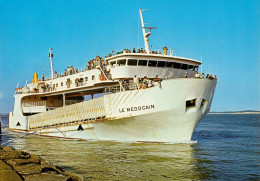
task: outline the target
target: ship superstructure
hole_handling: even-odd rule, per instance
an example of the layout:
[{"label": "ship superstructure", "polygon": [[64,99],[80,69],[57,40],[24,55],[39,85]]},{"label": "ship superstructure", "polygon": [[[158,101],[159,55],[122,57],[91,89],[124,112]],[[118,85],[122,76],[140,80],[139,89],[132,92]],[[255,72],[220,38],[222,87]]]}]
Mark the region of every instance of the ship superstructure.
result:
[{"label": "ship superstructure", "polygon": [[[28,84],[24,87],[16,89],[14,109],[9,116],[9,128],[15,131],[29,132],[46,136],[87,139],[124,141],[180,142],[189,141],[196,126],[202,117],[209,111],[211,104],[217,80],[210,77],[205,78],[203,74],[198,74],[198,69],[202,62],[182,57],[174,56],[172,52],[168,53],[168,47],[163,47],[163,52],[155,51],[150,51],[148,41],[151,31],[154,27],[144,27],[142,12],[139,8],[145,45],[145,49],[131,50],[126,49],[116,54],[111,53],[104,59],[98,56],[92,60],[82,69],[75,68],[72,66],[67,68],[63,73],[59,74],[53,71],[52,60],[53,56],[51,48],[49,54],[51,65],[51,78],[47,79],[43,76],[40,80],[35,72],[32,83]],[[84,100],[85,95],[91,95],[91,100]],[[98,98],[93,97],[98,94]]]}]

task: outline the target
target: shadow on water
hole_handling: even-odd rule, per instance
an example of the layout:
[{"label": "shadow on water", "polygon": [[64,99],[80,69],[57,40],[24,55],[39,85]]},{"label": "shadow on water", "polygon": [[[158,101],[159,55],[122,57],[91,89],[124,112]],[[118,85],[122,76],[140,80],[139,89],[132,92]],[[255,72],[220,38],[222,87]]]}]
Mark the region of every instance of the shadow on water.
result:
[{"label": "shadow on water", "polygon": [[50,162],[68,171],[76,173],[87,179],[94,180],[160,180],[187,179],[194,180],[215,178],[214,173],[215,171],[210,166],[212,162],[208,159],[201,159],[196,156],[204,152],[206,155],[206,151],[197,147],[197,143],[189,144],[167,144],[133,143],[110,142],[98,141],[69,140],[48,138],[32,135],[31,135],[13,141],[10,145],[17,149],[21,149],[38,155]]}]

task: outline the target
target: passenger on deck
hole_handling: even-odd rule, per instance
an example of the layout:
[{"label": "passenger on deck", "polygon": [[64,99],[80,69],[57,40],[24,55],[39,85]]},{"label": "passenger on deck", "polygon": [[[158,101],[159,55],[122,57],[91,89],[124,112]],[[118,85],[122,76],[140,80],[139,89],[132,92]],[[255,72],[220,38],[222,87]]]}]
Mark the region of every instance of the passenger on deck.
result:
[{"label": "passenger on deck", "polygon": [[188,78],[188,72],[186,72],[184,78]]},{"label": "passenger on deck", "polygon": [[204,78],[204,73],[200,74],[200,77],[201,79]]},{"label": "passenger on deck", "polygon": [[77,77],[75,80],[75,86],[78,87],[79,83],[79,79]]},{"label": "passenger on deck", "polygon": [[137,53],[141,53],[140,49],[138,49]]},{"label": "passenger on deck", "polygon": [[154,85],[153,86],[153,81],[149,79],[148,80],[148,87],[153,87]]},{"label": "passenger on deck", "polygon": [[141,53],[143,53],[144,52],[142,47],[141,49]]},{"label": "passenger on deck", "polygon": [[46,84],[47,91],[49,92],[50,90],[50,85],[48,84]]},{"label": "passenger on deck", "polygon": [[195,77],[196,78],[200,78],[200,75],[196,70],[194,78]]},{"label": "passenger on deck", "polygon": [[138,79],[136,76],[136,74],[133,79],[134,85],[134,89],[138,89],[139,80]]},{"label": "passenger on deck", "polygon": [[143,86],[144,84],[143,88],[147,88],[148,86],[148,80],[146,76],[145,75],[143,82]]},{"label": "passenger on deck", "polygon": [[75,70],[73,66],[71,66],[72,72],[72,74],[75,74]]},{"label": "passenger on deck", "polygon": [[158,82],[158,75],[156,75],[154,79],[154,82]]},{"label": "passenger on deck", "polygon": [[55,77],[58,78],[58,75],[56,71],[55,72]]},{"label": "passenger on deck", "polygon": [[209,74],[207,74],[206,78],[209,78]]},{"label": "passenger on deck", "polygon": [[76,68],[76,73],[79,73],[78,68]]},{"label": "passenger on deck", "polygon": [[215,80],[217,80],[217,76],[215,74],[214,79]]},{"label": "passenger on deck", "polygon": [[46,80],[45,79],[44,73],[42,76],[42,81]]},{"label": "passenger on deck", "polygon": [[143,88],[143,83],[141,78],[138,79],[139,83],[138,82],[139,85],[139,89]]},{"label": "passenger on deck", "polygon": [[136,53],[136,51],[134,47],[133,49],[133,53]]}]

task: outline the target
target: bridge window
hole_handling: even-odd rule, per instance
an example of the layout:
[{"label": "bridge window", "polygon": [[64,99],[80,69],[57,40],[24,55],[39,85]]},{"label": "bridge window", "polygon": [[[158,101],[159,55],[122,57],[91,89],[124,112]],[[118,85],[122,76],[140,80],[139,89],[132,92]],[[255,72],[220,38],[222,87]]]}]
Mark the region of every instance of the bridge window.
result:
[{"label": "bridge window", "polygon": [[95,75],[92,75],[92,80],[96,79],[95,78]]},{"label": "bridge window", "polygon": [[193,70],[196,71],[198,71],[198,66],[194,66]]},{"label": "bridge window", "polygon": [[194,66],[192,65],[188,65],[188,70],[193,70]]},{"label": "bridge window", "polygon": [[126,59],[121,59],[123,60],[118,60],[117,63],[119,66],[123,66],[126,65]]},{"label": "bridge window", "polygon": [[182,64],[181,69],[186,70],[188,69],[188,64]]},{"label": "bridge window", "polygon": [[63,86],[63,82],[61,82],[61,86]]},{"label": "bridge window", "polygon": [[181,67],[181,63],[178,63],[174,62],[173,67],[173,68],[180,69]]},{"label": "bridge window", "polygon": [[153,60],[149,60],[148,65],[148,66],[152,67],[156,67],[157,63],[157,61]]},{"label": "bridge window", "polygon": [[173,62],[166,62],[166,67],[173,67]]},{"label": "bridge window", "polygon": [[117,61],[112,61],[114,62],[110,62],[110,64],[113,68],[114,66],[116,62]]},{"label": "bridge window", "polygon": [[88,77],[85,77],[85,82],[89,81],[88,80]]},{"label": "bridge window", "polygon": [[165,67],[166,62],[164,61],[158,61],[157,67]]},{"label": "bridge window", "polygon": [[58,83],[56,83],[56,87],[58,87]]},{"label": "bridge window", "polygon": [[147,62],[149,61],[146,60],[139,60],[138,62],[138,66],[147,66]]},{"label": "bridge window", "polygon": [[129,59],[127,65],[132,66],[136,66],[137,64],[137,60],[133,59]]}]

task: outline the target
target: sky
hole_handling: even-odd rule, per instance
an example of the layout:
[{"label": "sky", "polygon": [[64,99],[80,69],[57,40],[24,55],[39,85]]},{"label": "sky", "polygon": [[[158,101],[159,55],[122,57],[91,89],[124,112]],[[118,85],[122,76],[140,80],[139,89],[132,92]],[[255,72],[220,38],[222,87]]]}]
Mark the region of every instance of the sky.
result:
[{"label": "sky", "polygon": [[[67,66],[79,67],[86,65],[87,61],[92,59],[99,55],[103,57],[112,51],[120,51],[126,48],[131,49],[144,47],[138,10],[139,0],[34,0],[0,0],[0,113],[7,113],[13,110],[15,88],[19,81],[19,87],[23,87],[26,81],[31,82],[33,74],[37,72],[40,77],[43,73],[48,75],[50,64],[48,54],[49,48],[53,48],[54,57],[53,62],[54,70],[62,73]],[[145,0],[141,0],[140,5],[142,9],[150,8],[143,13],[144,21],[149,23],[148,26],[156,26],[149,38],[149,43],[155,50],[160,49],[164,46],[174,49],[177,56],[186,57],[203,61],[202,71],[206,74],[217,75],[218,81],[212,105],[211,111],[225,111],[260,110],[260,77],[259,73],[260,63],[260,0],[254,0]]]}]

